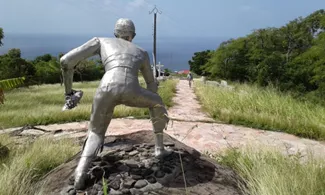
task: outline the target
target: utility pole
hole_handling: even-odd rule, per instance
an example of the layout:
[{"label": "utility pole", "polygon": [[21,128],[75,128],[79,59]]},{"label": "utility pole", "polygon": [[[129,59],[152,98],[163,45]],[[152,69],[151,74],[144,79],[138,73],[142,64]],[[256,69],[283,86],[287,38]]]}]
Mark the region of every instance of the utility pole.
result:
[{"label": "utility pole", "polygon": [[[156,6],[155,6],[152,11],[149,12],[149,14],[155,13],[154,14],[154,27],[153,42],[153,58],[154,58],[153,60],[154,62],[153,66],[157,65],[155,64],[156,62],[156,23],[157,13],[161,14],[162,12],[158,10]],[[153,68],[156,69],[156,67]],[[156,71],[155,74],[156,76]]]}]

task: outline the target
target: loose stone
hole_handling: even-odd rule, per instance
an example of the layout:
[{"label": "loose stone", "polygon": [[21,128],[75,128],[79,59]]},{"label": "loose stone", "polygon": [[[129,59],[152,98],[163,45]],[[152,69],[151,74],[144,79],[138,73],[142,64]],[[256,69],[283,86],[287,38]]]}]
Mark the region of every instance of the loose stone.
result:
[{"label": "loose stone", "polygon": [[154,175],[156,176],[154,177],[161,178],[165,176],[165,173],[162,171],[158,170],[159,171],[156,171]]},{"label": "loose stone", "polygon": [[145,187],[145,186],[149,184],[144,180],[139,180],[135,183],[134,187],[138,189]]},{"label": "loose stone", "polygon": [[148,176],[146,179],[149,183],[156,183],[156,179],[152,176]]},{"label": "loose stone", "polygon": [[128,189],[133,187],[133,186],[136,182],[136,180],[132,179],[126,179],[128,180],[124,181],[123,187],[128,188]]},{"label": "loose stone", "polygon": [[131,156],[133,156],[139,153],[137,150],[133,150],[135,151],[132,151],[128,154]]}]

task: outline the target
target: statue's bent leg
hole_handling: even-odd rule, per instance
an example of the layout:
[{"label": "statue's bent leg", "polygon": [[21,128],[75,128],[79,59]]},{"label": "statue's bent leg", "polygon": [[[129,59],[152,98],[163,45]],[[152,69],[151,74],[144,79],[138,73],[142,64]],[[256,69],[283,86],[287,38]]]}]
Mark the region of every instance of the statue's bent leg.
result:
[{"label": "statue's bent leg", "polygon": [[126,105],[147,108],[149,108],[149,111],[151,119],[153,125],[153,129],[155,134],[155,156],[158,157],[163,157],[167,155],[171,154],[172,150],[167,150],[164,148],[163,139],[163,130],[166,129],[169,121],[169,119],[167,111],[161,97],[159,95],[148,90],[143,88],[142,88],[136,92],[138,93],[129,97],[133,98],[124,104]]},{"label": "statue's bent leg", "polygon": [[90,121],[88,129],[88,134],[84,144],[83,150],[77,167],[75,171],[75,187],[77,190],[85,187],[85,182],[87,174],[86,173],[89,167],[91,162],[101,149],[102,149],[106,131],[111,120],[116,103],[115,94],[105,91],[103,91],[99,88],[96,93],[93,101],[92,110]]}]

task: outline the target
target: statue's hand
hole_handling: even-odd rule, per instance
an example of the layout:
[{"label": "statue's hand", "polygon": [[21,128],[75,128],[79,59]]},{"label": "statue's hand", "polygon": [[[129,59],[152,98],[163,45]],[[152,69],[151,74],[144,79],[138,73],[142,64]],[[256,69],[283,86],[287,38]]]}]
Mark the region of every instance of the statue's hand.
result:
[{"label": "statue's hand", "polygon": [[158,88],[158,84],[156,82],[152,82],[152,83],[147,84],[147,89],[155,93],[157,93]]}]

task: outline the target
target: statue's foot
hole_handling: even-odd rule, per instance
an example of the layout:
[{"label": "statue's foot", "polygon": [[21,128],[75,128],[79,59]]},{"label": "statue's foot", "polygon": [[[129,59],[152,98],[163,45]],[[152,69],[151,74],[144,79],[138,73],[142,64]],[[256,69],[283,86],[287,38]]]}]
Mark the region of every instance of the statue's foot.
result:
[{"label": "statue's foot", "polygon": [[163,158],[167,156],[168,156],[173,153],[173,150],[171,149],[166,148],[160,149],[162,148],[156,148],[155,151],[155,157],[158,158]]},{"label": "statue's foot", "polygon": [[69,110],[70,110],[77,106],[77,105],[80,101],[83,96],[83,91],[79,90],[80,91],[72,90],[72,94],[71,95],[67,95],[66,98],[66,102],[62,109],[62,111]]},{"label": "statue's foot", "polygon": [[86,186],[86,181],[88,177],[88,175],[87,174],[83,172],[84,173],[76,174],[75,177],[74,186],[76,190],[83,190]]}]

